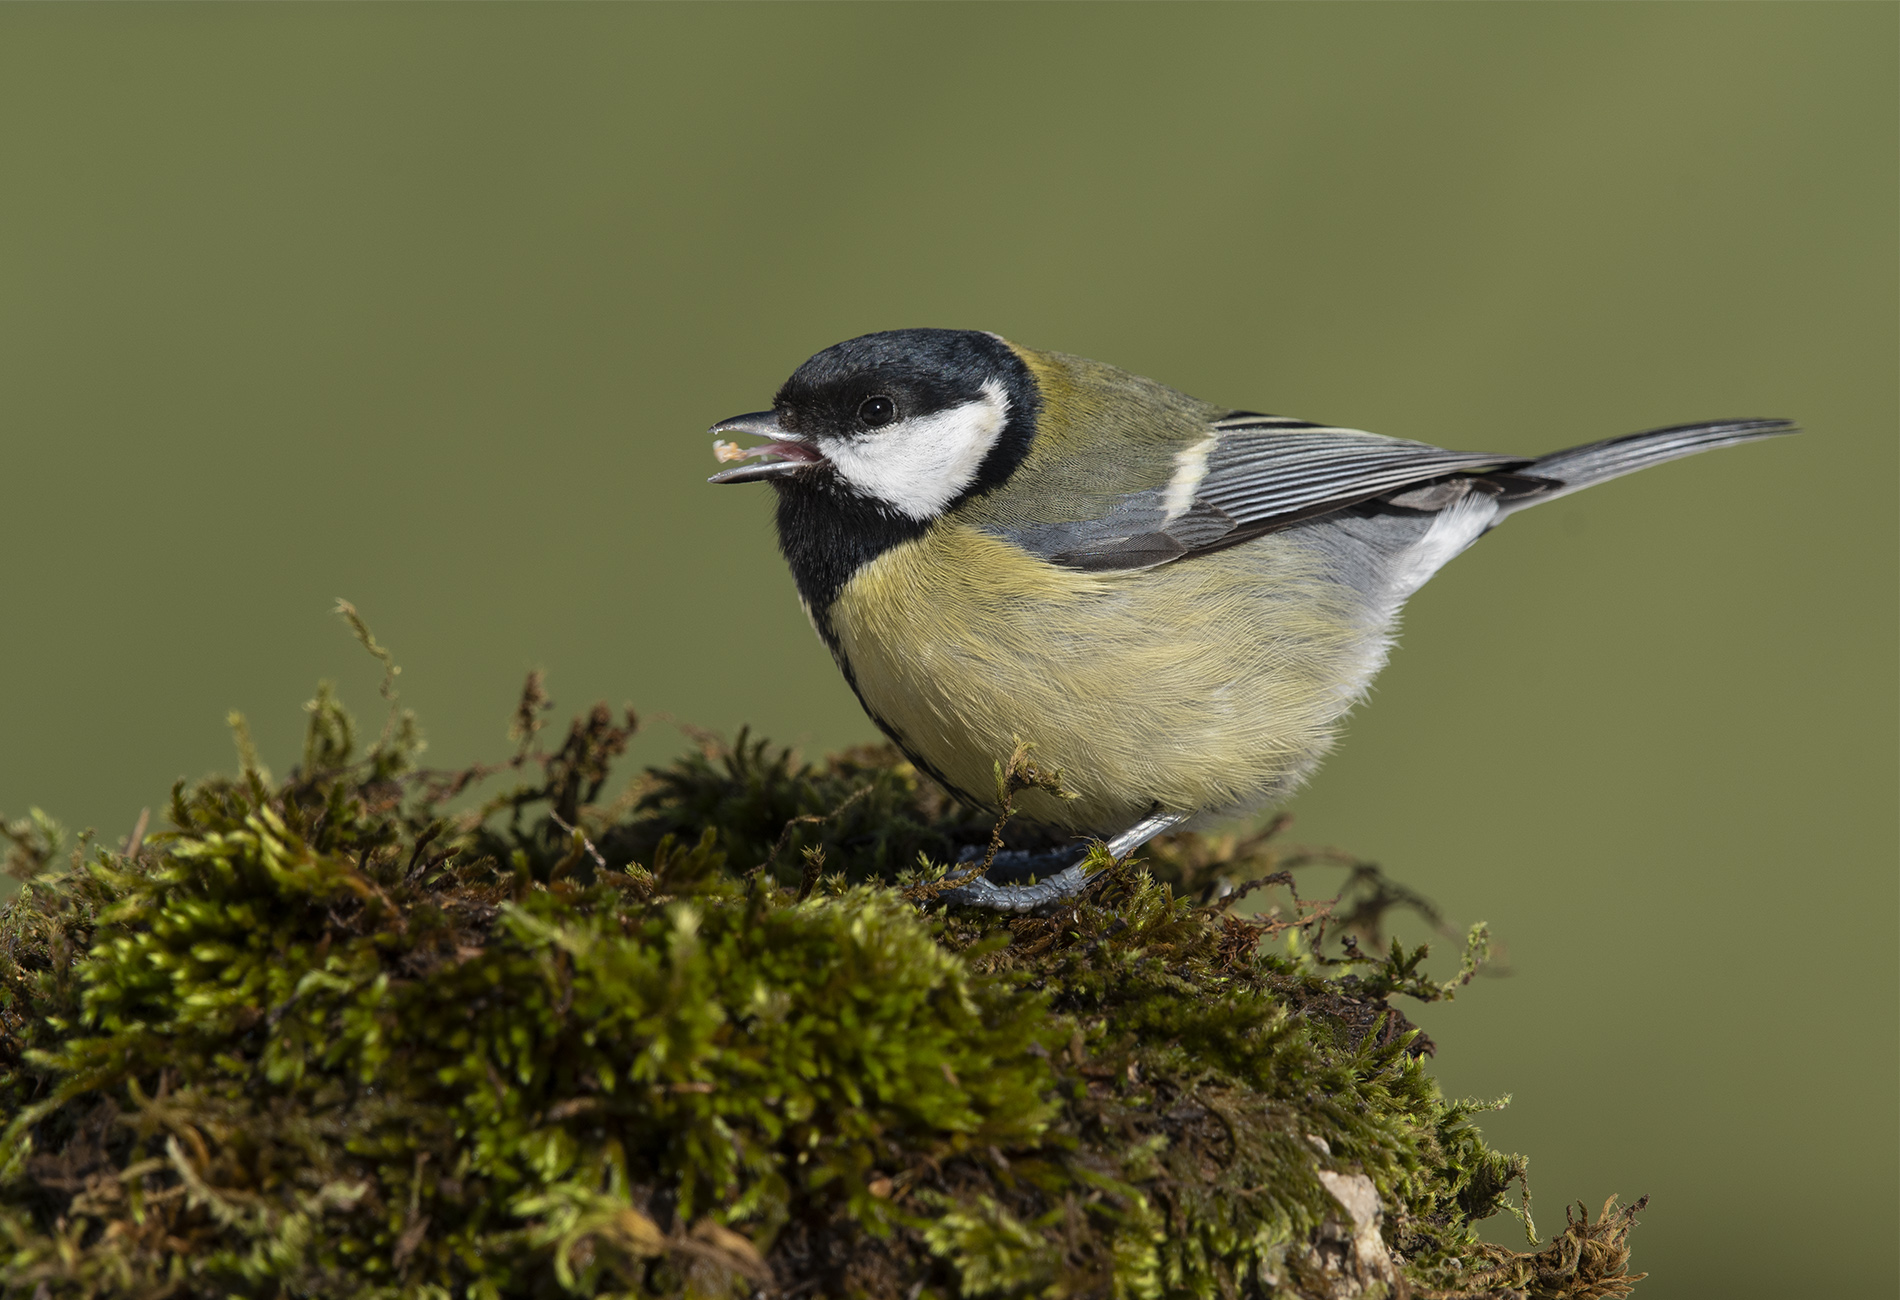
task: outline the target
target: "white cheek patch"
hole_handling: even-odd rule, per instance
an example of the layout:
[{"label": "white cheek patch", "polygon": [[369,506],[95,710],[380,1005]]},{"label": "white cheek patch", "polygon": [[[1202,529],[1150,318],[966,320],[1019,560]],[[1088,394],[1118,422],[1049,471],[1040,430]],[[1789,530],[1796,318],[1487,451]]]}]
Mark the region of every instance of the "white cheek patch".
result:
[{"label": "white cheek patch", "polygon": [[982,385],[982,397],[961,406],[899,422],[865,436],[844,440],[821,439],[821,450],[840,475],[860,492],[876,498],[915,520],[935,517],[973,481],[983,461],[998,440],[1009,418],[1009,402],[1002,384],[993,378]]}]

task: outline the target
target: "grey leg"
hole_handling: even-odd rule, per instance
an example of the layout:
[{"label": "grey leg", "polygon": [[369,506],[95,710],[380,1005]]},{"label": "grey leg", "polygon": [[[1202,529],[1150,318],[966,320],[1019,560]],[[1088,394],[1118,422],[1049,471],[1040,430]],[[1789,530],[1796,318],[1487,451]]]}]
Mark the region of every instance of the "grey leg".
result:
[{"label": "grey leg", "polygon": [[[983,877],[938,896],[940,902],[1014,914],[1031,914],[1051,910],[1079,894],[1088,881],[1079,859],[1032,885],[998,885]],[[1154,838],[1186,820],[1189,813],[1156,813],[1107,841],[1106,846],[1112,857],[1123,858]],[[1060,852],[1052,854],[999,854],[991,872],[1025,877],[1042,864],[1054,865],[1073,855]]]}]

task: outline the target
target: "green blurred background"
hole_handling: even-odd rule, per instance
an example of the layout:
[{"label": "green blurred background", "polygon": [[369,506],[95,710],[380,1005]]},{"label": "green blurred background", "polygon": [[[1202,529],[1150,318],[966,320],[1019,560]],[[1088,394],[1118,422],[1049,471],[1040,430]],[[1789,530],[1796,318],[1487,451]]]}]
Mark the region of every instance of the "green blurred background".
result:
[{"label": "green blurred background", "polygon": [[[718,729],[752,725],[814,751],[873,736],[799,612],[771,536],[767,490],[712,489],[708,423],[764,404],[794,364],[836,339],[890,326],[970,326],[1110,361],[1211,399],[1465,447],[1528,453],[1671,422],[1736,415],[1799,417],[1809,435],[1677,464],[1529,513],[1458,561],[1413,602],[1400,651],[1336,756],[1297,805],[1296,838],[1347,845],[1505,938],[1515,973],[1425,1014],[1451,1092],[1517,1097],[1487,1132],[1527,1153],[1547,1232],[1565,1198],[1653,1197],[1635,1246],[1649,1299],[1893,1295],[1896,1210],[1896,35],[1888,4],[1359,6],[25,7],[0,8],[1,812],[37,805],[115,842],[175,778],[232,764],[224,712],[243,709],[279,770],[293,762],[303,701],[326,675],[373,718],[376,672],[328,611],[345,594],[397,652],[441,763],[497,754],[523,670],[543,665],[564,708],[603,698]],[[683,742],[655,724],[636,757],[657,761]]]}]

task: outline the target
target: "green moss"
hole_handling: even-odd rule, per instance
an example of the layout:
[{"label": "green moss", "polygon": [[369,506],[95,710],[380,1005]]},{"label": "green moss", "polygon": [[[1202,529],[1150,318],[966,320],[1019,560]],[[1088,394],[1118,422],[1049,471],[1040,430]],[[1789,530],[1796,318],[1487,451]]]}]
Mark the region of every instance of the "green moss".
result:
[{"label": "green moss", "polygon": [[[491,769],[419,771],[414,723],[398,710],[367,753],[327,687],[312,703],[304,763],[275,783],[242,743],[242,773],[173,791],[170,830],[116,854],[81,845],[64,866],[56,828],[42,817],[4,826],[21,892],[0,920],[0,1292],[6,1295],[669,1296],[1618,1296],[1626,1290],[1628,1211],[1572,1222],[1544,1253],[1518,1255],[1477,1241],[1474,1223],[1501,1210],[1524,1162],[1487,1149],[1471,1120],[1484,1106],[1443,1098],[1423,1065],[1424,1042],[1387,998],[1448,996],[1483,956],[1475,931],[1460,980],[1432,984],[1415,949],[1362,957],[1354,944],[1402,894],[1362,871],[1348,901],[1300,902],[1277,841],[1174,837],[1138,863],[1101,861],[1090,898],[1056,918],[922,911],[958,846],[986,840],[989,822],[950,805],[892,753],[867,749],[808,766],[756,739],[703,747],[609,804],[598,800],[634,723],[596,708],[551,751],[534,747],[545,700],[533,679],[516,717],[517,754]],[[1265,878],[1278,909],[1237,916],[1243,882]],[[471,808],[469,792],[499,776],[515,786]]]}]

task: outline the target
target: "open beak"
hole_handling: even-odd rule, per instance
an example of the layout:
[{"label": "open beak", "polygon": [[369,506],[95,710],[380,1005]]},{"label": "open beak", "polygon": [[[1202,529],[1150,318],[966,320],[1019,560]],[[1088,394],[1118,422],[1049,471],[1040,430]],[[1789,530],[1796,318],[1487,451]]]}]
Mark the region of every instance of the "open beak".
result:
[{"label": "open beak", "polygon": [[765,411],[735,417],[716,424],[708,431],[714,434],[741,434],[768,439],[763,445],[745,447],[716,437],[714,447],[716,457],[722,462],[745,461],[760,457],[770,457],[755,464],[741,464],[709,477],[711,483],[738,483],[762,481],[787,475],[823,461],[823,457],[811,442],[780,427],[776,412]]}]

